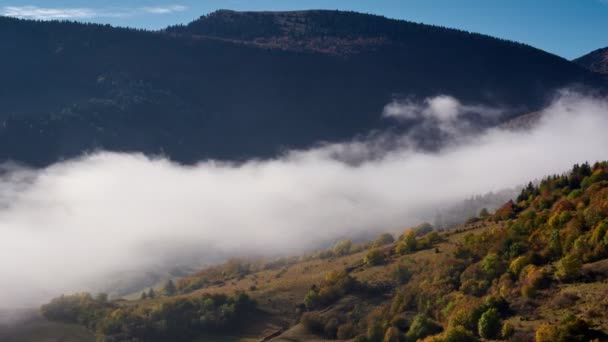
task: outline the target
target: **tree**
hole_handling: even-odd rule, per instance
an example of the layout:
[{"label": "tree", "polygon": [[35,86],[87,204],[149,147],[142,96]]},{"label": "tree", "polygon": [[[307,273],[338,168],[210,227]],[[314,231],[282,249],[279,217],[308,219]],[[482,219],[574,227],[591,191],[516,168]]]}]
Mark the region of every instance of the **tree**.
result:
[{"label": "tree", "polygon": [[406,335],[407,341],[415,341],[423,338],[427,336],[432,335],[441,331],[441,327],[436,323],[423,314],[418,314],[414,319]]},{"label": "tree", "polygon": [[156,294],[153,288],[150,288],[147,295],[148,298],[152,299],[156,297]]},{"label": "tree", "polygon": [[172,296],[176,294],[177,290],[173,281],[171,279],[167,281],[163,289],[163,294],[166,296]]},{"label": "tree", "polygon": [[478,340],[473,333],[462,326],[458,325],[459,326],[452,326],[447,329],[443,335],[442,341],[447,342],[475,342]]},{"label": "tree", "polygon": [[391,234],[387,233],[383,233],[385,234],[380,234],[375,240],[373,244],[374,247],[378,247],[389,244],[394,242],[394,238]]},{"label": "tree", "polygon": [[310,310],[316,308],[320,303],[320,298],[316,290],[311,289],[307,294],[304,299],[304,303],[307,309]]},{"label": "tree", "polygon": [[480,211],[479,216],[480,218],[484,218],[489,216],[490,214],[487,208],[482,208]]},{"label": "tree", "polygon": [[108,294],[103,292],[101,292],[97,294],[96,298],[95,298],[98,303],[103,304],[107,303],[108,301]]},{"label": "tree", "polygon": [[582,263],[579,256],[574,254],[569,254],[558,261],[557,266],[557,270],[555,275],[558,279],[562,281],[566,281],[573,280],[577,278],[581,275]]},{"label": "tree", "polygon": [[143,300],[147,299],[147,295],[146,291],[142,291],[140,298],[142,300]]},{"label": "tree", "polygon": [[495,308],[490,308],[482,314],[478,322],[478,332],[480,336],[487,339],[491,339],[497,336],[501,328],[501,324],[500,319],[498,312]]},{"label": "tree", "polygon": [[349,254],[352,246],[352,244],[351,240],[341,240],[336,243],[333,247],[333,253],[337,256],[343,256]]},{"label": "tree", "polygon": [[410,230],[399,243],[396,248],[396,252],[400,254],[405,254],[413,252],[416,250],[417,242],[416,237],[416,233],[414,230]]},{"label": "tree", "polygon": [[481,262],[481,266],[484,271],[490,278],[494,278],[503,273],[503,265],[500,259],[496,253],[488,253]]},{"label": "tree", "polygon": [[379,265],[384,262],[384,256],[382,252],[375,248],[373,248],[365,255],[364,259],[364,263],[368,266],[374,266]]}]

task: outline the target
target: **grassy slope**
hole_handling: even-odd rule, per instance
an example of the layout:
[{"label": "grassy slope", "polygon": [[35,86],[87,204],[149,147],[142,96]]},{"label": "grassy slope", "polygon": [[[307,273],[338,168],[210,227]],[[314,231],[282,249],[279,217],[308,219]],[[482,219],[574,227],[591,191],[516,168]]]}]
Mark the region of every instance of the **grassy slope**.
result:
[{"label": "grassy slope", "polygon": [[81,326],[73,324],[68,324],[56,322],[50,322],[34,311],[31,316],[12,325],[0,325],[0,341],[7,342],[86,342],[91,342],[95,341],[95,337],[93,333]]},{"label": "grassy slope", "polygon": [[[231,295],[240,291],[247,291],[259,304],[262,313],[251,321],[244,333],[239,336],[201,336],[198,341],[255,341],[280,329],[284,329],[285,333],[271,340],[276,342],[291,341],[323,341],[323,339],[310,334],[301,325],[295,325],[295,307],[302,302],[304,297],[313,284],[319,284],[328,272],[348,268],[353,268],[350,274],[359,280],[373,283],[391,280],[390,269],[404,257],[400,256],[391,256],[382,266],[366,267],[360,264],[367,250],[355,254],[323,260],[319,259],[298,263],[278,269],[255,272],[241,279],[227,282],[223,285],[213,285],[182,296],[187,297],[196,297],[204,293],[222,293]],[[544,290],[535,302],[537,309],[533,311],[517,311],[509,319],[516,329],[533,332],[539,324],[546,322],[556,322],[566,311],[581,314],[600,330],[608,332],[608,320],[601,314],[605,309],[608,292],[608,281],[567,284]],[[10,329],[0,330],[1,341],[94,341],[94,335],[82,327],[66,324],[49,322],[40,317],[36,317]],[[434,248],[416,252],[406,256],[417,264],[439,263],[452,255],[457,245],[467,233],[479,234],[486,230],[501,228],[500,223],[489,222],[484,226],[477,224],[461,226],[442,234],[444,241],[437,244],[438,254]],[[348,296],[325,310],[347,310],[357,303],[362,302],[360,298]],[[162,298],[124,301],[122,305],[141,305],[150,306],[161,303],[168,299]],[[365,304],[371,306],[391,301],[389,296],[377,302]],[[606,262],[601,262],[586,267],[600,268],[605,267]],[[382,251],[389,251],[395,244],[382,247]],[[250,290],[251,286],[257,287],[254,291]]]}]

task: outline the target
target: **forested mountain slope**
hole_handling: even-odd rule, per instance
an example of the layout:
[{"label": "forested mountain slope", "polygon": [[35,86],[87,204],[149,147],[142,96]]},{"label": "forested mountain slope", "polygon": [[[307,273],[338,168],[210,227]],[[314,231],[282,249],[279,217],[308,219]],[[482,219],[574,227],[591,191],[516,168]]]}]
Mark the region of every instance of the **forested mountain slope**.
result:
[{"label": "forested mountain slope", "polygon": [[428,224],[408,229],[396,239],[390,234],[382,234],[374,241],[357,245],[347,240],[337,242],[333,248],[305,255],[266,261],[240,259],[206,269],[160,288],[144,291],[140,300],[124,301],[108,301],[106,297],[83,294],[58,298],[42,308],[43,315],[52,320],[83,324],[107,337],[107,341],[128,340],[162,340],[167,336],[186,341],[210,333],[260,338],[266,335],[274,336],[272,341],[350,340],[375,342],[388,341],[463,341],[496,340],[552,342],[605,340],[608,336],[607,308],[608,278],[608,162],[577,165],[566,174],[547,177],[537,185],[530,184],[514,199],[492,214],[484,210],[465,225],[438,231]]},{"label": "forested mountain slope", "polygon": [[149,32],[99,25],[64,22],[40,22],[0,17],[0,54],[4,57],[0,69],[0,161],[11,159],[40,166],[96,149],[163,154],[179,162],[192,163],[205,158],[236,159],[273,156],[287,148],[305,148],[321,141],[342,141],[375,130],[400,130],[409,127],[381,118],[382,108],[394,98],[423,98],[440,94],[452,95],[464,103],[483,104],[509,109],[501,121],[540,108],[556,89],[574,84],[598,87],[602,82],[590,72],[564,59],[525,45],[477,34],[357,13],[336,11],[248,12],[217,11],[185,26],[174,26],[158,32]]},{"label": "forested mountain slope", "polygon": [[585,68],[590,70],[601,74],[608,75],[608,48],[602,48],[591,52],[574,60],[575,63]]}]

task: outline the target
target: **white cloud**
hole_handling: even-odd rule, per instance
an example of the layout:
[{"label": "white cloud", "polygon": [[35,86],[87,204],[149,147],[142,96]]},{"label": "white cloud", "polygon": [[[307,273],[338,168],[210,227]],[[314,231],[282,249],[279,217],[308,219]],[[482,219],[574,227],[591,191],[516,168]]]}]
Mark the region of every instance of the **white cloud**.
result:
[{"label": "white cloud", "polygon": [[2,15],[26,19],[47,20],[76,19],[92,18],[97,16],[97,12],[95,10],[88,8],[47,8],[35,6],[7,6],[2,8],[0,14]]},{"label": "white cloud", "polygon": [[171,5],[169,6],[129,8],[57,8],[33,6],[5,6],[0,9],[0,15],[25,19],[46,20],[72,20],[98,18],[128,17],[145,14],[169,14],[184,11],[189,8],[182,5]]},{"label": "white cloud", "polygon": [[418,120],[422,125],[435,127],[446,133],[453,135],[460,134],[468,128],[468,123],[461,118],[467,114],[476,114],[481,115],[487,119],[496,120],[503,114],[504,110],[481,105],[476,105],[464,104],[452,96],[444,95],[440,95],[435,97],[427,98],[420,102],[411,100],[395,100],[385,106],[383,113],[383,117],[399,120]]},{"label": "white cloud", "polygon": [[142,9],[144,12],[156,14],[168,14],[177,12],[181,12],[187,10],[188,7],[181,5],[171,5],[173,6],[159,7],[143,7]]},{"label": "white cloud", "polygon": [[[400,145],[375,158],[364,160],[355,165],[343,162],[344,154],[378,149],[376,142],[332,145],[305,151],[295,151],[274,160],[258,160],[237,164],[208,161],[194,166],[181,166],[162,159],[152,159],[136,154],[100,153],[56,164],[42,170],[9,169],[0,173],[0,286],[0,305],[7,306],[36,302],[61,293],[91,289],[118,272],[139,271],[178,262],[212,260],[228,254],[286,252],[292,254],[336,238],[399,228],[418,223],[426,213],[473,195],[494,191],[566,170],[574,163],[607,159],[608,104],[603,100],[566,94],[544,111],[543,117],[533,130],[524,132],[496,129],[469,138],[466,143],[453,144],[435,153],[421,153]],[[434,110],[450,113],[451,103],[439,103]]]}]

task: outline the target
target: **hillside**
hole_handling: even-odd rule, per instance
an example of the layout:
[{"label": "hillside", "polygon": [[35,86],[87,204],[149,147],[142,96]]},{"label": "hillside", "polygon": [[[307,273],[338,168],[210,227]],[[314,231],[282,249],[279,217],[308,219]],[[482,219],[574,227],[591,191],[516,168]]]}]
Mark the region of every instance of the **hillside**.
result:
[{"label": "hillside", "polygon": [[[176,26],[154,32],[68,22],[39,22],[0,17],[0,52],[2,56],[0,91],[0,162],[10,159],[37,166],[42,166],[92,150],[130,151],[164,155],[179,162],[192,163],[206,158],[235,159],[273,156],[287,148],[306,148],[322,141],[343,141],[378,130],[407,131],[408,124],[400,125],[381,117],[383,107],[396,97],[421,99],[441,94],[454,96],[464,103],[482,104],[509,109],[500,122],[541,107],[556,89],[575,84],[595,87],[604,85],[595,75],[566,60],[529,46],[477,34],[357,13],[332,11],[270,12],[247,12],[217,11],[184,26]],[[497,122],[484,122],[472,117],[472,126],[493,125]]]},{"label": "hillside", "polygon": [[406,230],[396,239],[390,234],[382,234],[374,241],[355,245],[347,240],[338,242],[332,249],[272,261],[234,260],[201,271],[155,291],[146,291],[140,300],[108,301],[106,297],[82,294],[57,298],[42,308],[43,314],[51,320],[70,323],[78,322],[106,336],[108,342],[133,338],[153,341],[169,336],[174,340],[193,340],[202,333],[228,335],[233,339],[269,337],[263,341],[320,341],[330,339],[365,341],[455,341],[502,340],[547,342],[605,340],[608,336],[607,302],[608,280],[608,162],[576,165],[569,173],[547,177],[537,185],[529,184],[515,200],[506,203],[493,214],[483,211],[465,225],[437,232],[428,223]]},{"label": "hillside", "polygon": [[601,48],[603,49],[598,49],[576,59],[573,62],[587,69],[600,74],[608,75],[608,48]]}]

